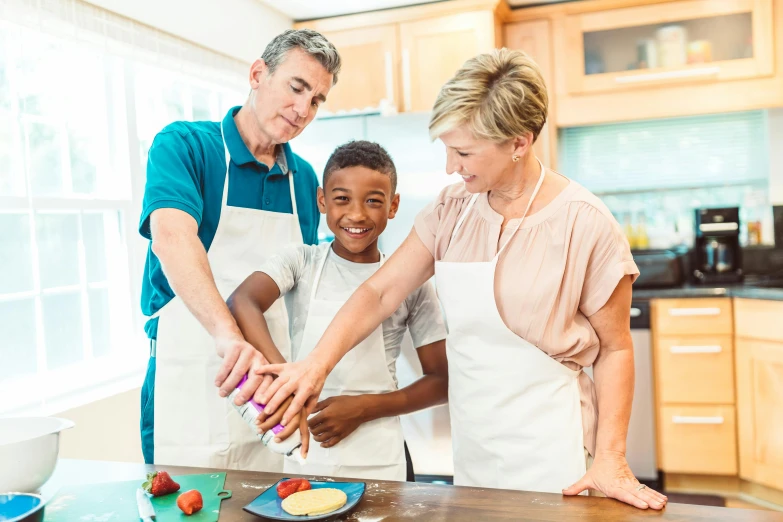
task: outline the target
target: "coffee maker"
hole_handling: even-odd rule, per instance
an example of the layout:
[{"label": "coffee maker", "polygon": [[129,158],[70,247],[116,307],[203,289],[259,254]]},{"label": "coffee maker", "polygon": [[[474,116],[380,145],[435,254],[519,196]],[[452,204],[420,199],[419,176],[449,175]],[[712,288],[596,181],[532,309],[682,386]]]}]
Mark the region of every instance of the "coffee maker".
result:
[{"label": "coffee maker", "polygon": [[740,231],[739,208],[715,208],[695,209],[695,233],[693,275],[697,283],[711,284],[740,282],[743,276],[740,241],[739,237]]}]

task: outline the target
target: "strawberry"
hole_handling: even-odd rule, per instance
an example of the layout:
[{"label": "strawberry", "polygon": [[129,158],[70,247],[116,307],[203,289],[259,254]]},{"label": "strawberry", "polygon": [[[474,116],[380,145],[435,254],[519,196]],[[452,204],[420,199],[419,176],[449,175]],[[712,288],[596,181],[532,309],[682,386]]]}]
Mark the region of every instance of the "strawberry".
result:
[{"label": "strawberry", "polygon": [[181,494],[180,494],[177,500],[177,506],[182,510],[185,515],[191,515],[197,512],[203,508],[203,499],[201,493],[197,490],[190,490]]},{"label": "strawberry", "polygon": [[306,491],[311,489],[311,484],[307,479],[295,478],[280,483],[277,487],[277,492],[280,498],[284,499],[296,492]]},{"label": "strawberry", "polygon": [[142,488],[156,497],[176,492],[180,489],[180,485],[171,478],[168,472],[162,471],[147,474],[147,481],[143,483]]}]

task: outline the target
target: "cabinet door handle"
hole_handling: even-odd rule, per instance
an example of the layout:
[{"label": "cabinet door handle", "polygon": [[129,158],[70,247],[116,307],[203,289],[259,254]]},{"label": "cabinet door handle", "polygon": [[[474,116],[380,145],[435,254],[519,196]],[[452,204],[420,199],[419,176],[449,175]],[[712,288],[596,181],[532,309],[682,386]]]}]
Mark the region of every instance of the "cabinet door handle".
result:
[{"label": "cabinet door handle", "polygon": [[411,97],[411,84],[410,61],[410,53],[407,48],[402,50],[402,65],[403,87],[403,92],[404,108],[406,112],[411,111],[412,104]]},{"label": "cabinet door handle", "polygon": [[672,422],[675,424],[703,424],[718,425],[724,423],[724,417],[720,416],[676,416],[676,415],[672,417]]},{"label": "cabinet door handle", "polygon": [[385,54],[385,80],[386,99],[392,104],[396,103],[394,96],[394,70],[393,57],[391,52],[387,51]]},{"label": "cabinet door handle", "polygon": [[615,81],[622,84],[650,82],[691,78],[714,76],[720,73],[720,67],[715,66],[711,67],[707,67],[681,70],[667,71],[643,74],[638,74],[630,76],[621,76],[615,77]]},{"label": "cabinet door handle", "polygon": [[705,307],[701,308],[673,308],[669,310],[669,315],[674,317],[697,316],[715,316],[720,315],[721,310],[717,307]]},{"label": "cabinet door handle", "polygon": [[722,352],[722,347],[719,345],[688,346],[680,346],[674,345],[670,347],[670,352],[674,354],[695,354],[718,353]]}]

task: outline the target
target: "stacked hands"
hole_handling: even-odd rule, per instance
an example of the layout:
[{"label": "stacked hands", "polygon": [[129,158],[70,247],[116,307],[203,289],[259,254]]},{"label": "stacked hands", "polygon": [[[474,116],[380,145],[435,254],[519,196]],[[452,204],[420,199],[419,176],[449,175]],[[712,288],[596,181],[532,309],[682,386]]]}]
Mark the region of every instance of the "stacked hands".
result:
[{"label": "stacked hands", "polygon": [[[306,458],[309,447],[310,435],[325,448],[332,447],[349,435],[362,423],[367,412],[362,405],[362,396],[339,396],[317,402],[330,368],[313,354],[304,360],[285,364],[271,364],[245,340],[218,341],[218,353],[224,359],[215,381],[221,397],[227,397],[246,373],[249,378],[235,401],[238,406],[252,399],[266,407],[256,423],[260,434],[280,423],[286,428],[274,439],[278,442],[287,439],[298,427],[302,436],[301,455]],[[623,453],[598,451],[589,470],[578,482],[563,490],[564,495],[573,496],[588,490],[593,490],[641,509],[663,509],[668,501],[667,497],[639,483],[631,471]]]},{"label": "stacked hands", "polygon": [[[275,439],[277,443],[286,439],[299,429],[302,441],[301,454],[305,459],[309,450],[310,436],[324,448],[332,447],[352,433],[363,423],[367,421],[365,399],[361,396],[336,396],[318,402],[317,398],[320,394],[327,372],[319,372],[318,387],[304,388],[293,385],[290,377],[276,378],[289,365],[269,364],[260,352],[244,341],[218,341],[218,353],[223,355],[223,363],[215,380],[221,397],[227,397],[247,373],[248,378],[235,400],[236,406],[251,400],[266,407],[256,422],[258,434],[264,433],[281,423],[285,428]],[[296,390],[298,395],[294,395],[291,390]],[[297,401],[297,396],[303,400]]]}]

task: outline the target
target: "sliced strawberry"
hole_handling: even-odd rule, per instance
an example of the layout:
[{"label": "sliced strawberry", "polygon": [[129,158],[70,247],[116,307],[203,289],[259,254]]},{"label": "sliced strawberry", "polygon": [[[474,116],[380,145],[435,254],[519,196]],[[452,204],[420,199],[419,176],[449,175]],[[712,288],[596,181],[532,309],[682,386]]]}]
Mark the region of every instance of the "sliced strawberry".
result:
[{"label": "sliced strawberry", "polygon": [[180,494],[177,500],[177,506],[182,510],[185,515],[191,515],[199,511],[203,508],[203,499],[201,493],[197,490],[190,490],[181,494]]},{"label": "sliced strawberry", "polygon": [[295,478],[280,483],[277,487],[277,492],[281,499],[284,499],[294,493],[311,489],[311,484],[307,479]]}]

